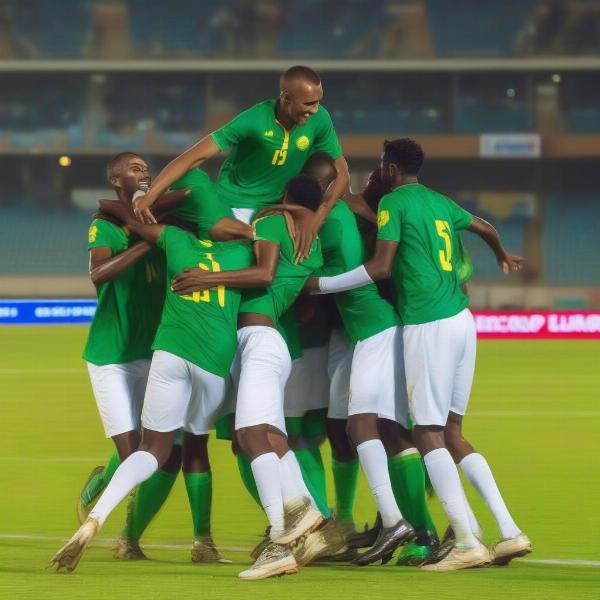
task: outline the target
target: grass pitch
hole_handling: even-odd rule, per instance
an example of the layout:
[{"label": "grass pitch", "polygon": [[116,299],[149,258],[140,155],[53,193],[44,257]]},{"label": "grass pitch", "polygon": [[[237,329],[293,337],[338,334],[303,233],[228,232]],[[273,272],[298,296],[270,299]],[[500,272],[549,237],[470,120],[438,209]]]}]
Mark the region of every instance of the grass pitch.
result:
[{"label": "grass pitch", "polygon": [[[386,598],[398,595],[423,599],[455,598],[600,599],[600,537],[598,457],[600,442],[600,378],[598,374],[600,343],[591,341],[480,341],[476,379],[464,433],[487,458],[517,522],[533,540],[534,552],[530,558],[514,562],[510,567],[437,574],[387,565],[359,568],[346,565],[308,567],[297,575],[259,582],[239,582],[236,574],[251,563],[246,550],[255,544],[266,522],[243,488],[227,443],[212,442],[211,450],[214,484],[213,534],[217,543],[234,562],[231,566],[197,566],[189,561],[191,522],[182,480],[142,540],[151,561],[125,563],[112,560],[109,539],[117,537],[124,520],[124,506],[111,515],[97,542],[89,549],[75,573],[57,575],[46,568],[49,558],[76,529],[75,500],[90,469],[108,458],[112,448],[104,438],[80,352],[87,332],[84,327],[1,327],[0,332],[0,391],[3,425],[0,441],[0,598],[104,598],[206,598],[249,599],[321,597]],[[490,514],[471,488],[466,488],[490,542],[498,535]],[[372,519],[375,511],[365,483],[361,481],[356,513],[357,524]],[[446,526],[436,499],[431,506],[440,531]],[[329,463],[329,452],[324,446],[323,455]]]}]

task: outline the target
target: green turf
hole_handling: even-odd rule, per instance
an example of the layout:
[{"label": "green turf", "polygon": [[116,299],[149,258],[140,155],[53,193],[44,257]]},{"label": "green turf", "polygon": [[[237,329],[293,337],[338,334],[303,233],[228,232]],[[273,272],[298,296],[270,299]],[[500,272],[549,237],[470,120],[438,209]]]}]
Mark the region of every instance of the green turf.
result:
[{"label": "green turf", "polygon": [[[232,566],[203,567],[189,563],[191,524],[182,479],[178,480],[171,498],[145,536],[150,562],[122,563],[112,560],[107,540],[119,534],[125,509],[121,506],[109,519],[98,542],[86,554],[75,574],[57,575],[45,568],[50,555],[76,530],[75,500],[90,469],[107,458],[112,448],[103,436],[80,353],[87,330],[79,327],[1,327],[0,332],[0,383],[3,426],[0,438],[1,495],[0,500],[0,598],[165,598],[198,596],[202,598],[279,598],[283,593],[292,599],[318,594],[324,598],[345,594],[349,598],[406,596],[426,599],[453,598],[598,599],[600,595],[600,538],[598,458],[600,434],[600,378],[598,374],[598,342],[489,341],[480,343],[476,380],[466,430],[467,437],[488,458],[515,519],[533,540],[535,551],[530,560],[517,561],[508,568],[483,569],[447,574],[429,574],[418,570],[392,567],[315,566],[289,577],[261,582],[240,582],[235,575],[250,563],[247,553],[234,550],[254,545],[266,522],[241,486],[229,447],[223,442],[212,442],[211,449],[215,486],[213,528],[215,540],[236,563]],[[497,534],[485,507],[469,488],[469,496],[491,542]],[[357,509],[358,522],[373,518],[374,507],[362,480]],[[532,561],[542,559],[596,561],[593,565],[543,564]],[[431,505],[440,529],[445,524],[436,500]]]}]

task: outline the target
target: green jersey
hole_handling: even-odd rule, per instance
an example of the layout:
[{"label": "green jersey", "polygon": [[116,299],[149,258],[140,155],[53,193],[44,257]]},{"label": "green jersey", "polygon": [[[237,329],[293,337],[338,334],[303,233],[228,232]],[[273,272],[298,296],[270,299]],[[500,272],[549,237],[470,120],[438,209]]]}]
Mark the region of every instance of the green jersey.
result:
[{"label": "green jersey", "polygon": [[302,125],[296,125],[289,132],[275,119],[276,100],[266,100],[246,110],[222,127],[210,134],[221,151],[232,148],[219,173],[217,187],[220,196],[229,207],[259,209],[279,201],[289,180],[300,173],[308,156],[317,151],[327,152],[335,160],[343,154],[329,114],[323,106]]},{"label": "green jersey", "polygon": [[[353,269],[363,264],[365,257],[364,243],[359,232],[355,216],[343,200],[338,200],[330,212],[319,233],[322,244],[324,267],[318,275],[327,276],[336,275]],[[370,284],[359,288],[336,294],[335,301],[344,325],[344,329],[353,343],[366,339],[400,323],[394,307],[381,297],[375,284]]]},{"label": "green jersey", "polygon": [[378,240],[394,241],[399,243],[394,261],[392,277],[397,293],[398,310],[404,324],[420,324],[454,316],[468,306],[468,300],[460,288],[460,281],[456,266],[456,259],[459,235],[458,231],[469,227],[473,216],[450,199],[418,183],[399,186],[380,200],[378,215]]},{"label": "green jersey", "polygon": [[[85,360],[96,365],[119,364],[151,357],[151,346],[159,322],[165,294],[164,258],[159,250],[153,248],[116,278],[101,284],[97,288],[98,301],[95,314],[91,324],[83,354]],[[127,229],[102,219],[95,219],[88,230],[88,250],[100,247],[110,247],[113,256],[122,253],[138,240],[132,240]]]},{"label": "green jersey", "polygon": [[222,377],[227,377],[237,346],[237,318],[241,295],[239,290],[221,286],[180,296],[171,290],[170,281],[187,268],[199,268],[214,272],[247,268],[253,261],[250,243],[228,242],[216,243],[198,239],[191,234],[176,227],[166,226],[156,244],[166,252],[168,288],[161,319],[152,348],[168,352],[187,360],[207,371]]},{"label": "green jersey", "polygon": [[276,326],[284,313],[290,308],[301,291],[310,275],[323,264],[320,243],[318,238],[312,242],[308,258],[295,265],[295,251],[293,243],[286,226],[285,218],[281,215],[273,215],[258,219],[255,223],[255,241],[265,240],[277,244],[280,250],[280,256],[274,280],[269,287],[260,289],[247,290],[244,294],[240,312],[251,313],[260,313],[272,319]]},{"label": "green jersey", "polygon": [[233,218],[233,214],[230,208],[222,202],[218,195],[214,184],[206,173],[199,169],[192,169],[172,185],[170,189],[175,190],[187,187],[190,191],[183,204],[173,210],[171,214],[195,224],[197,228],[197,234],[200,239],[210,239],[209,231],[220,220],[225,217]]}]

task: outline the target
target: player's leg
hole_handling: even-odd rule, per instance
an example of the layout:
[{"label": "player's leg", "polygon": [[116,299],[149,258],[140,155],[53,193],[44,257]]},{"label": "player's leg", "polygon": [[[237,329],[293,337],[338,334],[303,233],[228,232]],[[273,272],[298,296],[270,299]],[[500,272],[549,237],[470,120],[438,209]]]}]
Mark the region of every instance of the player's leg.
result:
[{"label": "player's leg", "polygon": [[472,317],[467,321],[471,330],[465,350],[456,372],[450,413],[445,430],[446,442],[456,464],[460,466],[466,476],[485,501],[497,522],[502,540],[492,547],[492,552],[495,562],[505,564],[515,557],[524,555],[532,551],[531,542],[514,521],[506,505],[487,461],[462,435],[462,421],[467,409],[475,367],[476,345],[476,332]]},{"label": "player's leg", "polygon": [[397,561],[397,565],[417,566],[430,556],[438,544],[437,533],[427,505],[425,482],[425,470],[421,456],[414,444],[410,432],[395,421],[388,419],[380,419],[378,425],[388,458],[388,467],[395,498],[402,513],[415,529],[416,539],[404,547]]},{"label": "player's leg", "polygon": [[[140,538],[152,520],[162,507],[173,487],[181,466],[181,452],[182,436],[179,431],[174,440],[173,448],[165,464],[158,469],[154,475],[140,485],[132,495],[128,506],[126,524],[117,542],[114,552],[114,557],[123,560],[142,559],[146,558],[139,545]],[[150,364],[140,365],[139,377],[132,387],[132,393],[137,405],[142,409],[149,373]]]},{"label": "player's leg", "polygon": [[133,560],[146,558],[140,547],[139,542],[143,534],[151,522],[160,510],[168,497],[174,485],[182,463],[182,441],[180,431],[175,438],[172,450],[168,459],[150,478],[142,483],[133,493],[128,505],[126,523],[114,549],[114,557],[123,560]]},{"label": "player's leg", "polygon": [[414,531],[410,525],[403,517],[394,497],[387,462],[387,455],[379,434],[378,418],[381,414],[395,418],[395,366],[398,341],[401,331],[398,327],[392,327],[360,342],[355,346],[350,381],[350,400],[348,414],[348,433],[356,448],[360,463],[367,480],[381,517],[383,526],[373,546],[356,560],[356,564],[368,564],[381,559],[385,562],[390,559],[396,547],[414,537]]},{"label": "player's leg", "polygon": [[411,400],[411,416],[414,423],[413,438],[422,455],[434,489],[445,511],[456,538],[455,545],[446,557],[439,562],[421,567],[428,570],[452,570],[489,563],[489,553],[472,532],[464,500],[464,492],[457,469],[445,444],[444,429],[450,408],[455,374],[465,349],[469,333],[466,329],[462,312],[454,317],[420,325],[404,326],[404,347],[405,367],[408,393]]},{"label": "player's leg", "polygon": [[225,400],[226,382],[223,378],[208,372],[198,366],[188,362],[188,367],[192,380],[192,395],[186,418],[185,428],[183,468],[186,488],[192,515],[193,527],[192,561],[198,563],[228,563],[232,562],[221,556],[213,541],[211,529],[212,487],[212,475],[208,452],[208,436],[217,418],[222,412]]},{"label": "player's leg", "polygon": [[350,383],[353,350],[342,329],[337,329],[332,332],[330,343],[329,364],[330,386],[328,416],[326,425],[328,437],[332,452],[332,468],[336,498],[336,506],[335,513],[337,519],[354,525],[353,511],[356,497],[358,477],[358,459],[354,445],[350,441],[346,430],[347,424]]},{"label": "player's leg", "polygon": [[330,518],[331,514],[328,506],[327,499],[324,469],[318,446],[320,439],[310,439],[305,436],[304,426],[306,415],[312,408],[321,409],[327,406],[329,384],[327,370],[327,356],[328,350],[326,346],[322,348],[309,348],[305,350],[303,356],[293,361],[291,371],[286,383],[284,397],[284,410],[288,442],[293,451],[300,466],[303,478],[310,494],[324,518]]},{"label": "player's leg", "polygon": [[121,461],[137,449],[140,440],[139,429],[141,406],[135,390],[139,388],[140,378],[148,373],[150,360],[139,360],[127,363],[97,366],[91,363],[87,363],[92,388],[106,436],[113,440],[116,450],[104,469],[96,467],[89,476],[78,499],[77,508],[78,517],[81,523],[86,519],[92,506],[106,486]]},{"label": "player's leg", "polygon": [[134,487],[151,477],[168,459],[172,449],[175,432],[183,426],[191,391],[191,386],[186,368],[185,361],[167,352],[156,351],[153,356],[144,403],[142,418],[142,438],[139,448],[121,463],[84,524],[68,543],[51,560],[59,568],[73,570],[90,542],[99,530],[110,513],[131,491]]}]

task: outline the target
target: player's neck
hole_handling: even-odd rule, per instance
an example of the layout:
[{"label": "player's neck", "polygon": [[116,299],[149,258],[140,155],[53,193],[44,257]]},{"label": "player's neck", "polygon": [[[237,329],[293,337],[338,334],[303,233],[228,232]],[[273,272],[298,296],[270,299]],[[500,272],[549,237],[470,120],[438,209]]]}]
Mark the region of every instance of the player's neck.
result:
[{"label": "player's neck", "polygon": [[418,177],[416,176],[404,176],[397,178],[394,182],[392,189],[395,189],[404,185],[406,185],[418,183]]},{"label": "player's neck", "polygon": [[131,204],[133,195],[129,193],[122,189],[115,189],[118,199],[122,202],[123,202]]},{"label": "player's neck", "polygon": [[288,132],[293,128],[295,124],[288,115],[286,115],[282,109],[281,105],[280,100],[276,100],[275,115],[277,122],[284,127]]}]

